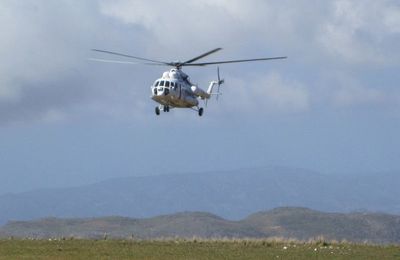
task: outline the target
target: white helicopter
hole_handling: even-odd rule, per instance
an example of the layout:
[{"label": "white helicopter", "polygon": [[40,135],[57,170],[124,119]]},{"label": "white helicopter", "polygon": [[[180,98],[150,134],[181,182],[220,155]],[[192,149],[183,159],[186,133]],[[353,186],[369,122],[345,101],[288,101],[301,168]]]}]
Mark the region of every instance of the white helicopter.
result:
[{"label": "white helicopter", "polygon": [[[147,65],[164,65],[174,67],[168,71],[164,72],[161,78],[157,79],[151,87],[151,98],[160,105],[155,108],[156,115],[160,115],[160,111],[168,112],[173,108],[190,108],[198,112],[199,116],[203,116],[204,108],[199,106],[199,99],[204,100],[207,106],[207,101],[212,95],[221,96],[220,87],[225,81],[220,79],[219,68],[217,68],[218,81],[211,81],[209,87],[205,90],[190,82],[188,75],[180,69],[185,66],[201,66],[221,64],[246,62],[285,59],[288,57],[275,57],[250,59],[219,61],[213,62],[193,63],[196,61],[218,51],[222,50],[222,48],[217,48],[184,62],[177,61],[175,62],[167,62],[148,59],[111,51],[96,49],[92,49],[92,51],[136,59]],[[137,62],[98,59],[92,58],[91,60],[103,62],[119,63],[138,64]],[[217,92],[213,92],[214,86],[218,86]]]}]

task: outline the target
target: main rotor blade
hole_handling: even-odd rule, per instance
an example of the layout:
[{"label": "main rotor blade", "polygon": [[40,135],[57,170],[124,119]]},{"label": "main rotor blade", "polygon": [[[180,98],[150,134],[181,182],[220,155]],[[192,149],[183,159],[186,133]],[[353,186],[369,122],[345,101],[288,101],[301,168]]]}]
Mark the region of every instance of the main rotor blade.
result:
[{"label": "main rotor blade", "polygon": [[136,64],[134,65],[140,64],[144,64],[140,62],[123,61],[115,60],[100,59],[94,58],[88,58],[89,61],[94,61],[99,62],[110,63],[127,64]]},{"label": "main rotor blade", "polygon": [[257,61],[274,60],[281,59],[285,59],[288,57],[269,57],[271,58],[266,58],[250,59],[236,60],[222,61],[212,62],[198,63],[194,63],[182,64],[182,66],[202,66],[220,64],[233,63],[248,62]]},{"label": "main rotor blade", "polygon": [[86,59],[90,61],[91,61],[107,63],[127,64],[134,65],[145,65],[160,66],[164,66],[166,65],[161,63],[145,62],[136,62],[130,61],[112,60],[105,59],[91,58]]},{"label": "main rotor blade", "polygon": [[185,65],[193,62],[200,59],[205,57],[209,55],[218,51],[222,50],[222,48],[217,48],[215,49],[214,49],[201,55],[191,59],[182,63],[181,64],[181,65]]},{"label": "main rotor blade", "polygon": [[168,65],[170,66],[170,63],[165,62],[161,61],[153,60],[139,57],[135,56],[133,56],[121,53],[109,51],[96,49],[92,49],[92,51],[93,51],[115,55],[125,57],[132,58],[145,61],[161,64]]}]

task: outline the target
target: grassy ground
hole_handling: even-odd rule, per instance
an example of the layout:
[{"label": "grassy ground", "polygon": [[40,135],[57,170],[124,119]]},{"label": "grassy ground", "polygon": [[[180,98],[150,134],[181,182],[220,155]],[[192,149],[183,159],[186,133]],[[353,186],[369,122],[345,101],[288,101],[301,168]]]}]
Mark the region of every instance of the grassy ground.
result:
[{"label": "grassy ground", "polygon": [[283,242],[268,240],[222,240],[218,241],[202,240],[187,240],[143,241],[121,240],[75,240],[0,240],[0,259],[162,259],[166,260],[171,259],[400,259],[400,246],[384,246],[358,245],[346,243],[328,243],[324,242],[314,243]]}]

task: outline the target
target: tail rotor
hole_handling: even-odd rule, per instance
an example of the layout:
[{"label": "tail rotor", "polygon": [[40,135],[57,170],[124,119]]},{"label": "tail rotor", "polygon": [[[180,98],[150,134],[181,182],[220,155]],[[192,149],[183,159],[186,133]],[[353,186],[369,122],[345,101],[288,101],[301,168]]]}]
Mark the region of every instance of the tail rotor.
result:
[{"label": "tail rotor", "polygon": [[217,84],[218,86],[216,96],[217,94],[217,98],[216,98],[218,102],[219,96],[220,94],[221,96],[220,87],[224,82],[224,79],[221,79],[220,76],[219,67],[217,67],[217,72],[218,80]]}]

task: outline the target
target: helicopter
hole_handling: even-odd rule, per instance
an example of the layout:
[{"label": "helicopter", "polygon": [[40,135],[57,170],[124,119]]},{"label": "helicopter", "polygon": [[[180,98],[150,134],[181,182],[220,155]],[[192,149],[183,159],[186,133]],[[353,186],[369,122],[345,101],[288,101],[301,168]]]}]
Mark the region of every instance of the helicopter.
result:
[{"label": "helicopter", "polygon": [[[161,111],[168,112],[174,108],[189,108],[197,111],[198,115],[202,116],[204,112],[204,108],[199,105],[200,104],[199,100],[203,100],[206,106],[209,99],[215,95],[217,100],[221,94],[220,89],[225,80],[220,78],[219,67],[217,67],[217,80],[211,81],[206,91],[205,90],[192,83],[189,78],[189,76],[182,71],[182,67],[195,66],[203,67],[204,66],[221,64],[236,63],[272,60],[285,59],[288,57],[274,57],[236,60],[230,60],[210,62],[195,62],[218,51],[222,50],[222,48],[216,48],[205,53],[183,62],[180,61],[170,62],[161,61],[134,56],[112,51],[97,49],[92,49],[92,51],[128,58],[134,59],[141,62],[122,61],[120,60],[96,59],[96,58],[89,59],[94,61],[115,63],[134,64],[157,65],[161,65],[173,67],[173,68],[163,73],[161,78],[155,80],[151,87],[151,99],[160,104],[155,107],[155,114],[160,115]],[[217,91],[213,93],[214,87],[217,87]]]}]

